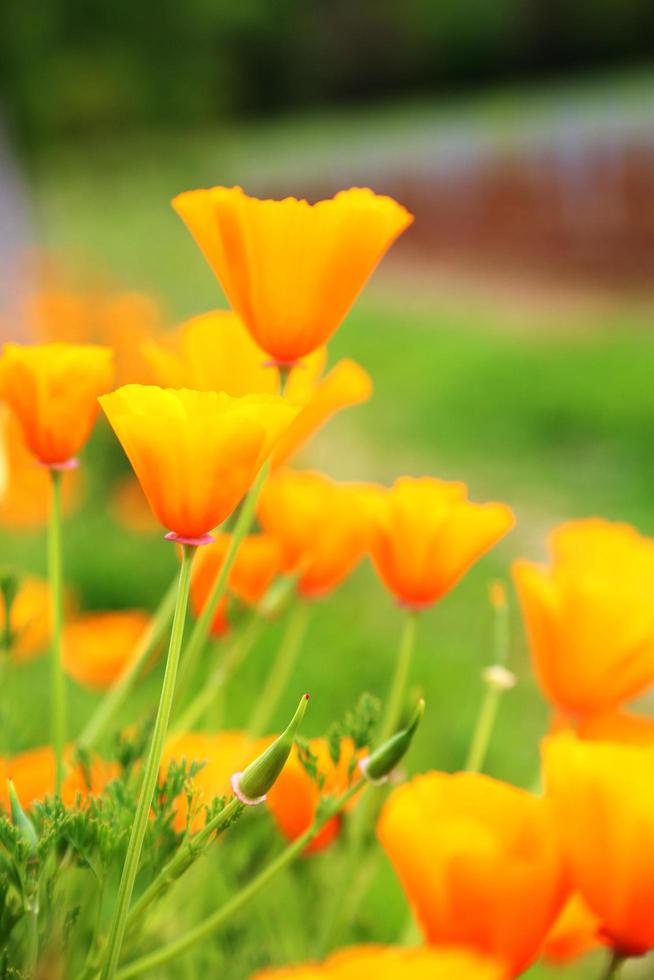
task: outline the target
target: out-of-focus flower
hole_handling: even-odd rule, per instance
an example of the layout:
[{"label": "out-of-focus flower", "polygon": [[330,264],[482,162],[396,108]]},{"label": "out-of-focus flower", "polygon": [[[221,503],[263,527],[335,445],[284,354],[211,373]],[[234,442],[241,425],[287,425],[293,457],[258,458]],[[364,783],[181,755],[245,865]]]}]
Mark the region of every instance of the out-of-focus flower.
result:
[{"label": "out-of-focus flower", "polygon": [[635,714],[624,710],[617,710],[602,715],[584,716],[574,719],[568,717],[558,716],[554,718],[550,727],[550,734],[557,734],[565,732],[571,732],[584,741],[603,741],[639,745],[654,745],[654,718]]},{"label": "out-of-focus flower", "polygon": [[[281,549],[276,540],[267,534],[247,535],[240,544],[228,577],[227,588],[229,595],[224,596],[218,604],[212,621],[211,632],[214,636],[222,635],[229,627],[227,607],[230,595],[248,605],[256,605],[263,597],[281,568]],[[220,533],[213,543],[199,552],[193,566],[191,586],[191,606],[195,617],[200,615],[217,578],[231,543],[231,534]]]},{"label": "out-of-focus flower", "polygon": [[340,325],[371,273],[395,239],[414,220],[407,210],[389,197],[378,196],[368,189],[350,189],[315,205],[293,198],[277,201],[250,198],[239,188],[218,187],[182,193],[171,202],[198,244],[221,285],[232,308],[238,313],[259,346],[280,363],[290,364],[322,346]]},{"label": "out-of-focus flower", "polygon": [[[217,310],[187,321],[178,331],[144,345],[143,352],[150,369],[150,381],[165,387],[189,387],[199,390],[224,391],[231,395],[240,396],[252,393],[277,393],[280,389],[279,371],[274,365],[266,364],[267,355],[253,340],[237,314]],[[341,409],[366,401],[372,393],[371,379],[365,370],[352,360],[342,359],[323,377],[327,357],[325,348],[321,347],[291,371],[285,385],[284,396],[290,403],[301,407],[299,414],[278,442],[272,455],[273,464],[278,465],[287,460],[330,418]]]},{"label": "out-of-focus flower", "polygon": [[[300,760],[300,749],[295,748],[275,784],[267,794],[267,803],[278,828],[287,839],[294,840],[307,830],[314,820],[322,791]],[[326,740],[318,738],[309,740],[309,750],[314,757],[317,773],[323,778],[322,795],[339,796],[351,785],[349,780],[356,781],[361,778],[358,767],[354,766],[355,760],[363,756],[363,752],[356,754],[351,740],[343,739],[341,743],[341,753],[338,763],[334,763]],[[318,851],[328,846],[339,833],[342,819],[340,813],[329,820],[307,847],[308,852]]]},{"label": "out-of-focus flower", "polygon": [[280,435],[298,412],[278,396],[256,395],[234,398],[223,393],[165,389],[152,386],[128,385],[100,399],[101,404],[136,473],[153,512],[164,527],[179,538],[199,539],[221,523],[239,503]]},{"label": "out-of-focus flower", "polygon": [[[43,801],[45,797],[54,795],[55,787],[55,762],[54,751],[50,745],[23,751],[6,762],[6,774],[13,782],[22,805],[26,810],[36,801]],[[118,766],[95,757],[88,768],[83,767],[77,763],[73,764],[73,746],[68,746],[65,751],[66,772],[61,793],[64,803],[69,806],[74,804],[78,795],[83,799],[91,795],[99,795],[107,783],[118,776]],[[5,779],[0,784],[0,802],[8,809],[9,803]]]},{"label": "out-of-focus flower", "polygon": [[113,356],[110,348],[54,343],[30,347],[7,343],[0,359],[0,397],[7,402],[17,417],[28,448],[41,463],[48,465],[61,465],[69,462],[82,447],[90,434],[98,412],[97,398],[111,387],[113,375]]},{"label": "out-of-focus flower", "polygon": [[590,908],[601,920],[603,934],[617,951],[624,955],[639,955],[654,947],[654,802],[652,775],[654,771],[654,746],[638,746],[604,742],[584,742],[568,733],[545,739],[543,749],[544,771],[546,792],[552,802],[565,854],[571,869],[573,882]]},{"label": "out-of-focus flower", "polygon": [[403,976],[412,980],[508,980],[509,975],[502,964],[469,950],[444,947],[437,949],[428,947],[410,948],[368,945],[340,949],[324,961],[283,967],[265,969],[254,974],[252,980],[328,980],[361,980],[365,977],[374,977],[378,980],[400,980]]},{"label": "out-of-focus flower", "polygon": [[369,538],[369,523],[364,509],[360,505],[358,488],[352,485],[339,483],[320,473],[281,470],[274,473],[266,482],[259,497],[257,515],[264,530],[279,542],[282,550],[283,571],[299,573],[298,590],[306,597],[321,596],[331,591],[353,570],[363,557]]},{"label": "out-of-focus flower", "polygon": [[166,774],[171,762],[204,763],[202,767],[190,781],[188,787],[191,800],[191,810],[189,818],[189,803],[187,794],[183,794],[177,799],[174,827],[183,832],[190,820],[190,828],[194,833],[205,825],[205,809],[215,797],[232,795],[230,779],[234,772],[241,770],[258,755],[264,743],[260,740],[254,740],[244,731],[223,731],[219,733],[194,732],[172,735],[165,746],[160,769],[162,776]]},{"label": "out-of-focus flower", "polygon": [[[10,621],[10,629],[12,636],[11,657],[18,662],[29,661],[46,650],[50,642],[52,623],[52,615],[49,584],[46,580],[33,576],[22,577],[16,596],[11,604]],[[4,596],[0,595],[0,614],[4,625],[5,609]],[[65,598],[65,607],[69,610],[72,606],[71,594],[67,592]]]},{"label": "out-of-focus flower", "polygon": [[[49,474],[38,465],[26,445],[16,416],[4,405],[0,410],[0,471],[2,475],[0,482],[0,523],[11,530],[25,530],[42,526],[48,520],[51,492]],[[62,474],[62,506],[64,514],[69,513],[80,496],[80,471],[69,471]]]},{"label": "out-of-focus flower", "polygon": [[584,716],[607,712],[641,692],[654,681],[654,605],[651,600],[654,583],[654,541],[642,536],[629,525],[593,519],[567,523],[554,530],[550,538],[552,558],[549,568],[523,560],[514,563],[513,574],[523,610],[535,670],[546,696],[565,714]]},{"label": "out-of-focus flower", "polygon": [[467,773],[452,775],[432,771],[394,789],[386,802],[378,824],[378,834],[430,944],[464,944],[504,961],[513,977],[517,975],[535,959],[567,896],[567,883],[561,853],[548,801],[479,774]]},{"label": "out-of-focus flower", "polygon": [[116,481],[112,486],[110,503],[112,514],[115,520],[128,530],[141,534],[153,534],[159,531],[160,526],[149,505],[138,480],[131,474]]},{"label": "out-of-focus flower", "polygon": [[589,908],[587,904],[579,893],[574,893],[568,900],[545,940],[541,953],[542,957],[553,964],[563,964],[577,959],[604,942],[600,934],[600,920]]},{"label": "out-of-focus flower", "polygon": [[145,612],[138,610],[112,611],[86,613],[66,624],[63,634],[62,661],[66,673],[80,684],[101,690],[108,688],[117,680],[128,664],[138,642],[150,623],[150,617]]},{"label": "out-of-focus flower", "polygon": [[465,483],[447,482],[427,477],[416,479],[402,476],[388,491],[373,487],[362,488],[363,499],[367,504],[371,520],[370,550],[373,563],[382,581],[403,605],[416,609],[429,606],[444,596],[474,563],[513,527],[515,521],[513,511],[503,503],[475,503],[468,500]]}]

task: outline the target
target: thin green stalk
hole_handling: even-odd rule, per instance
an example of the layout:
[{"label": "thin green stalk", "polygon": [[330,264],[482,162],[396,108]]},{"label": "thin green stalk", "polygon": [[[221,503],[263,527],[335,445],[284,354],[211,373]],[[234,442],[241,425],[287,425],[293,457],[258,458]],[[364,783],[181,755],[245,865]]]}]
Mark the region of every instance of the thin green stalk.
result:
[{"label": "thin green stalk", "polygon": [[267,679],[263,692],[259,697],[248,727],[248,732],[251,737],[257,737],[264,734],[287,687],[304,639],[310,615],[311,608],[309,602],[298,600],[290,610],[284,634],[276,657]]},{"label": "thin green stalk", "polygon": [[620,975],[622,965],[626,962],[626,957],[623,956],[616,951],[613,951],[608,962],[606,970],[602,972],[600,980],[612,980]]},{"label": "thin green stalk", "polygon": [[66,685],[62,662],[62,636],[63,614],[61,524],[61,481],[62,473],[58,470],[50,469],[52,493],[48,535],[48,570],[52,609],[51,670],[52,736],[55,759],[55,793],[60,795],[64,774],[63,756],[66,734]]},{"label": "thin green stalk", "polygon": [[139,863],[151,805],[156,786],[173,699],[178,665],[183,637],[184,625],[190,585],[192,559],[195,550],[195,546],[183,545],[177,596],[166,666],[157,715],[148,755],[144,769],[140,794],[131,833],[108,938],[107,950],[101,974],[102,980],[112,980],[115,975],[123,942],[128,912]]},{"label": "thin green stalk", "polygon": [[386,741],[397,729],[405,699],[409,675],[415,647],[418,613],[414,610],[408,609],[406,616],[396,663],[379,738],[380,743]]},{"label": "thin green stalk", "polygon": [[269,463],[265,462],[260,470],[253,484],[244,500],[230,539],[230,544],[216,579],[202,611],[196,621],[187,645],[179,679],[179,689],[180,697],[192,677],[199,658],[208,639],[216,608],[226,589],[229,575],[242,541],[249,532],[254,521],[256,504],[259,493],[269,471]]},{"label": "thin green stalk", "polygon": [[501,691],[491,685],[487,684],[485,693],[477,720],[472,740],[464,767],[467,772],[477,773],[483,770],[499,706]]},{"label": "thin green stalk", "polygon": [[141,636],[127,665],[115,683],[109,690],[87,723],[78,739],[78,746],[88,751],[96,745],[106,730],[108,726],[131,692],[143,668],[170,625],[174,612],[178,585],[176,577],[165,593],[147,629]]},{"label": "thin green stalk", "polygon": [[117,980],[125,980],[148,972],[170,962],[210,935],[238,911],[272,879],[302,853],[306,847],[327,821],[340,812],[349,800],[368,785],[363,779],[352,785],[351,787],[318,817],[314,821],[309,829],[291,844],[255,878],[246,885],[223,906],[179,939],[134,961],[118,972]]}]

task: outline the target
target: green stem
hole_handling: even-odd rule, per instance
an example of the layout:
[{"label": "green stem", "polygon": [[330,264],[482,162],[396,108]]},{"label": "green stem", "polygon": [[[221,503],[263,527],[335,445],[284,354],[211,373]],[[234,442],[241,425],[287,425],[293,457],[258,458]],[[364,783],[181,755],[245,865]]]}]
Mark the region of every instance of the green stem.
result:
[{"label": "green stem", "polygon": [[100,703],[86,725],[78,739],[78,746],[88,751],[97,744],[112,720],[131,692],[143,668],[170,625],[174,613],[177,591],[177,579],[175,579],[165,593],[147,629],[140,638],[128,663],[118,679]]},{"label": "green stem", "polygon": [[115,907],[110,928],[106,954],[101,975],[103,980],[111,980],[115,975],[124,937],[129,906],[137,873],[151,805],[158,777],[162,753],[174,695],[176,677],[183,635],[190,583],[192,559],[195,550],[194,546],[184,545],[182,551],[182,562],[180,570],[177,598],[164,677],[158,710],[150,747],[143,774],[141,789],[124,864]]},{"label": "green stem", "polygon": [[397,729],[405,699],[407,686],[415,645],[418,615],[415,610],[408,610],[403,628],[394,674],[392,679],[383,722],[378,741],[383,744]]},{"label": "green stem", "polygon": [[118,973],[117,980],[128,980],[132,977],[145,973],[170,962],[210,935],[260,891],[266,884],[303,852],[306,847],[327,821],[340,812],[349,800],[368,785],[363,779],[354,784],[331,806],[325,808],[320,816],[315,819],[310,828],[291,844],[255,878],[246,885],[223,906],[179,939],[157,950],[130,963]]},{"label": "green stem", "polygon": [[310,615],[311,608],[309,602],[298,600],[289,613],[285,631],[274,663],[270,671],[263,691],[259,697],[248,727],[248,734],[254,738],[266,733],[268,726],[287,687],[304,639]]},{"label": "green stem", "polygon": [[476,773],[481,772],[483,769],[495,722],[501,696],[501,691],[488,684],[477,720],[473,737],[465,764],[465,771]]},{"label": "green stem", "polygon": [[52,730],[52,737],[55,759],[55,794],[60,794],[64,775],[63,755],[66,735],[66,686],[62,663],[62,636],[63,614],[62,579],[61,514],[61,472],[51,468],[52,499],[48,535],[48,565],[52,610],[51,666]]},{"label": "green stem", "polygon": [[614,978],[618,977],[622,966],[627,958],[615,951],[613,951],[611,955],[606,969],[601,975],[601,980],[611,980]]},{"label": "green stem", "polygon": [[179,679],[179,690],[180,696],[192,677],[198,660],[209,636],[216,608],[226,589],[229,575],[242,541],[249,532],[254,522],[256,504],[259,493],[269,471],[269,464],[267,461],[261,468],[243,503],[231,537],[229,546],[216,579],[202,611],[196,621],[187,645]]}]

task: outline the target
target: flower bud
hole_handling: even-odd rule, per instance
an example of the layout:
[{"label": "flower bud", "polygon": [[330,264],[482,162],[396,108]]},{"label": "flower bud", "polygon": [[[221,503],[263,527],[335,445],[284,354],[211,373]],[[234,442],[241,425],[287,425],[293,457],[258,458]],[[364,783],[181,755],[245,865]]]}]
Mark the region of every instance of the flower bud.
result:
[{"label": "flower bud", "polygon": [[373,752],[359,762],[359,768],[366,779],[373,783],[383,783],[408,751],[414,735],[424,713],[425,701],[421,698],[418,702],[407,727],[394,735],[380,746]]},{"label": "flower bud", "polygon": [[515,686],[516,682],[516,677],[514,673],[500,664],[494,664],[485,668],[482,674],[483,679],[489,688],[499,692],[509,690]]},{"label": "flower bud", "polygon": [[236,797],[246,805],[256,805],[265,801],[268,790],[273,786],[285,764],[293,747],[296,732],[306,711],[309,695],[304,694],[292,719],[285,731],[258,757],[242,772],[234,773],[231,778],[231,786]]},{"label": "flower bud", "polygon": [[38,845],[38,837],[34,826],[22,808],[12,780],[7,780],[7,784],[10,803],[12,821],[29,847],[31,857],[36,856]]}]

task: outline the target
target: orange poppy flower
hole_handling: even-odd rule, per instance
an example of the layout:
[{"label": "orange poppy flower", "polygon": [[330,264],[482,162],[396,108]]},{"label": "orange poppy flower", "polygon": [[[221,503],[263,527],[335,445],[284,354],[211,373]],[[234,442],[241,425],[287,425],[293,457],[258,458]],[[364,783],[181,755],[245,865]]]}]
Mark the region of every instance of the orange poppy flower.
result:
[{"label": "orange poppy flower", "polygon": [[393,790],[382,810],[377,832],[429,942],[468,945],[505,962],[515,977],[535,959],[567,896],[567,883],[550,807],[545,799],[479,774],[429,772]]},{"label": "orange poppy flower", "polygon": [[587,904],[579,893],[574,893],[568,900],[545,940],[541,953],[543,958],[553,964],[563,964],[577,959],[604,942],[600,934],[600,920],[589,908]]},{"label": "orange poppy flower", "polygon": [[[22,752],[6,762],[6,774],[13,782],[22,806],[27,809],[36,801],[41,801],[55,793],[55,758],[52,746],[44,746]],[[118,776],[118,766],[95,757],[89,769],[84,771],[79,764],[72,765],[73,747],[69,745],[65,751],[65,759],[67,767],[61,793],[63,802],[69,806],[75,804],[78,794],[83,799],[91,795],[99,795],[107,783]],[[9,805],[6,784],[4,780],[0,786],[0,800],[7,809]]]},{"label": "orange poppy flower", "polygon": [[[49,474],[37,464],[25,444],[19,424],[12,411],[0,409],[0,470],[2,474],[0,494],[0,523],[12,530],[37,528],[47,522],[50,507],[51,491]],[[68,514],[80,498],[80,473],[70,471],[63,474],[62,485],[62,508],[64,514]]]},{"label": "orange poppy flower", "polygon": [[254,974],[252,980],[328,980],[359,980],[372,975],[378,980],[401,980],[402,975],[413,980],[508,980],[508,975],[502,964],[466,949],[421,947],[417,948],[365,945],[340,949],[323,962],[265,969]]},{"label": "orange poppy flower", "polygon": [[602,715],[584,716],[577,718],[555,716],[550,727],[550,735],[571,732],[584,741],[601,741],[616,742],[635,745],[654,745],[654,718],[623,710],[616,710]]},{"label": "orange poppy flower", "polygon": [[[277,393],[281,387],[278,368],[266,363],[267,355],[252,339],[238,316],[231,312],[216,310],[188,321],[174,334],[146,344],[142,351],[149,364],[151,380],[157,385],[220,391],[236,396],[254,393]],[[341,360],[323,377],[327,359],[326,349],[322,346],[291,371],[285,385],[284,396],[290,403],[301,407],[301,411],[277,444],[272,456],[274,466],[287,460],[330,418],[341,409],[366,401],[372,393],[371,379],[365,370],[349,359]]]},{"label": "orange poppy flower", "polygon": [[298,412],[277,396],[257,395],[235,398],[223,393],[165,389],[150,386],[128,385],[100,399],[101,404],[132,465],[154,514],[173,537],[198,542],[231,513],[247,491],[276,440]]},{"label": "orange poppy flower", "polygon": [[407,210],[389,197],[378,196],[368,189],[353,188],[314,205],[291,197],[281,201],[254,199],[238,188],[216,187],[182,193],[171,202],[189,229],[217,277],[232,308],[239,314],[257,344],[279,363],[290,364],[322,346],[340,325],[365,283],[391,244],[414,220]]},{"label": "orange poppy flower", "polygon": [[283,568],[286,572],[299,571],[298,589],[303,596],[314,597],[328,593],[352,572],[363,556],[368,542],[368,524],[365,512],[359,503],[357,487],[338,483],[318,472],[276,471],[266,482],[258,499],[257,515],[263,529],[278,541],[281,547]]},{"label": "orange poppy flower", "polygon": [[557,818],[557,825],[575,885],[591,909],[601,920],[603,933],[620,954],[639,955],[654,947],[654,794],[652,790],[652,773],[654,769],[654,746],[638,746],[605,742],[584,742],[568,733],[546,738],[543,748],[545,785]]},{"label": "orange poppy flower", "polygon": [[[281,552],[278,543],[270,536],[264,534],[248,535],[242,540],[228,577],[227,592],[247,605],[254,605],[262,599],[280,570]],[[220,533],[212,544],[202,550],[197,556],[193,566],[191,585],[191,606],[195,617],[200,615],[222,566],[231,542],[231,534]],[[212,623],[211,631],[214,636],[222,635],[229,627],[227,614],[228,596],[224,596],[217,606]]]},{"label": "orange poppy flower", "polygon": [[448,482],[426,477],[418,479],[403,476],[388,490],[369,488],[364,494],[372,522],[370,549],[373,563],[382,581],[404,606],[416,608],[427,607],[444,596],[476,561],[513,527],[515,520],[512,510],[502,503],[479,504],[468,501],[465,483]]},{"label": "orange poppy flower", "polygon": [[112,352],[108,348],[57,343],[28,347],[7,342],[0,360],[0,395],[9,405],[18,419],[28,448],[42,464],[55,466],[68,464],[89,437],[98,412],[97,396],[110,389],[113,376]]},{"label": "orange poppy flower", "polygon": [[534,667],[544,692],[556,707],[565,713],[580,716],[605,713],[637,695],[654,681],[654,605],[651,600],[654,583],[654,541],[642,536],[630,526],[597,519],[567,522],[550,535],[551,563],[546,567],[523,560],[514,563],[513,573],[525,620]]},{"label": "orange poppy flower", "polygon": [[138,642],[150,623],[150,618],[145,612],[138,610],[122,610],[118,611],[86,613],[65,625],[63,634],[62,661],[66,673],[80,684],[101,690],[108,688],[118,679],[128,664]]},{"label": "orange poppy flower", "polygon": [[[10,626],[12,637],[11,656],[15,661],[22,662],[31,660],[47,649],[50,642],[52,623],[52,614],[49,583],[45,580],[34,576],[25,576],[21,581],[16,595],[11,605]],[[0,608],[3,623],[5,615],[5,605],[4,596],[0,594]],[[66,607],[71,608],[70,594],[64,600]]]},{"label": "orange poppy flower", "polygon": [[[205,763],[191,781],[191,812],[190,829],[195,833],[205,825],[205,808],[216,796],[232,796],[230,778],[235,772],[242,771],[260,751],[261,741],[252,739],[245,731],[223,731],[218,733],[197,732],[181,733],[170,737],[165,747],[159,772],[165,775],[171,762]],[[177,801],[174,828],[181,832],[185,830],[189,817],[189,806],[187,794],[182,794]]]},{"label": "orange poppy flower", "polygon": [[[297,747],[292,753],[276,782],[267,795],[267,803],[278,829],[289,840],[294,840],[307,830],[314,820],[322,792],[316,783],[309,775],[300,761]],[[336,765],[332,760],[326,739],[316,738],[309,741],[310,752],[316,757],[317,772],[323,777],[322,795],[338,796],[348,788],[349,769],[355,754],[353,743],[348,739],[343,739],[341,745],[341,757]],[[314,852],[324,849],[335,839],[340,830],[342,817],[341,813],[329,820],[307,847],[307,852]],[[352,778],[355,782],[361,777],[356,767]],[[356,758],[366,755],[362,750]],[[349,806],[357,804],[355,799]]]}]

